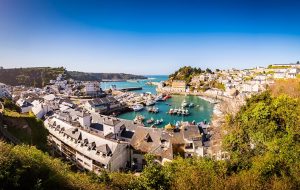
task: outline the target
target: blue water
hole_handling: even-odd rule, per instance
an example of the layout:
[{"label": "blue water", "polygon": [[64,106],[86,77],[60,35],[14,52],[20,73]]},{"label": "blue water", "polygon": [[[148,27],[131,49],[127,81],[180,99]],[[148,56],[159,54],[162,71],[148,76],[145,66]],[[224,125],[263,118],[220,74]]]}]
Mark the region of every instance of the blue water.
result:
[{"label": "blue water", "polygon": [[[122,114],[118,116],[120,118],[132,120],[138,115],[143,115],[145,118],[145,123],[147,119],[153,118],[154,120],[163,119],[164,121],[161,125],[156,127],[162,127],[169,123],[174,124],[178,121],[188,121],[192,122],[193,121],[198,122],[205,121],[210,122],[213,111],[213,107],[214,105],[196,96],[172,95],[172,98],[164,102],[158,102],[154,105],[159,108],[160,112],[156,114],[154,113],[150,113],[145,109],[141,111],[137,112],[130,112]],[[100,84],[103,89],[109,89],[112,85],[116,85],[117,88],[140,87],[144,88],[142,90],[132,91],[137,93],[150,92],[153,94],[156,94],[156,86],[145,85],[149,81],[158,82],[168,80],[168,76],[159,75],[157,76],[146,76],[152,79],[144,80],[140,80],[137,82],[104,82]],[[166,113],[171,108],[180,108],[183,101],[184,100],[189,103],[194,103],[195,106],[191,108],[187,108],[191,114],[187,116],[170,115]]]},{"label": "blue water", "polygon": [[146,85],[146,83],[150,81],[155,82],[159,82],[164,81],[168,79],[168,76],[164,75],[149,75],[147,80],[142,80],[126,82],[102,82],[101,84],[101,88],[105,90],[111,88],[111,85],[116,85],[117,89],[122,88],[136,87],[140,87],[144,88],[141,90],[131,91],[133,92],[140,93],[147,92],[151,92],[152,94],[156,94],[156,87],[154,86]]}]

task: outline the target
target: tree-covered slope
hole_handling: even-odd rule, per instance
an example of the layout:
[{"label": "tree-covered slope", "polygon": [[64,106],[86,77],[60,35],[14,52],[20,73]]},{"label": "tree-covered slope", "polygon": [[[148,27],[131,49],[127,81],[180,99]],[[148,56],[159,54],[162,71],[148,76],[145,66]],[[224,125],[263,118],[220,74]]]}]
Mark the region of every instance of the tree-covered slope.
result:
[{"label": "tree-covered slope", "polygon": [[211,70],[207,68],[206,70],[202,70],[201,68],[194,68],[190,66],[185,66],[183,67],[182,67],[173,73],[169,75],[169,79],[170,81],[175,80],[183,80],[187,82],[188,84],[191,81],[192,77],[198,75],[202,73],[212,73],[212,71]]},{"label": "tree-covered slope", "polygon": [[40,87],[44,86],[49,83],[50,80],[55,79],[59,74],[63,74],[65,73],[65,69],[61,67],[61,68],[40,67],[36,67],[32,68],[22,68],[4,69],[0,69],[0,82],[10,85],[16,86],[17,85],[22,85],[29,86]]},{"label": "tree-covered slope", "polygon": [[21,85],[38,87],[42,87],[48,84],[50,80],[55,79],[59,74],[63,74],[67,79],[72,78],[76,80],[85,81],[102,81],[103,79],[114,80],[119,80],[142,79],[146,79],[146,77],[138,75],[127,74],[121,73],[88,73],[73,71],[68,71],[61,67],[57,68],[43,67],[34,67],[32,68],[22,68],[4,69],[0,69],[0,82],[10,85],[14,86]]},{"label": "tree-covered slope", "polygon": [[73,71],[69,71],[67,72],[70,77],[76,80],[80,80],[84,81],[88,80],[93,81],[102,81],[103,79],[114,80],[129,80],[142,79],[146,79],[146,77],[138,75],[127,74],[123,73],[88,73]]},{"label": "tree-covered slope", "polygon": [[23,145],[19,146],[14,146],[4,143],[0,141],[0,189],[11,189],[9,190],[18,189],[80,189],[109,189],[101,184],[95,182],[97,181],[87,174],[82,173],[78,173],[72,172],[69,165],[63,163],[61,160],[53,158],[39,150],[34,147],[27,146]]}]

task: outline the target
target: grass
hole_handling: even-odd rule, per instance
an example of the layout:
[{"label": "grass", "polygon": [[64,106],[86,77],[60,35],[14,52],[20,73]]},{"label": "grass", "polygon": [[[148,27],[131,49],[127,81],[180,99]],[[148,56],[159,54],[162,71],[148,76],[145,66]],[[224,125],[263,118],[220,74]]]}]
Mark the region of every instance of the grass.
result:
[{"label": "grass", "polygon": [[11,127],[13,126],[8,126],[7,128],[8,132],[9,132],[15,137],[25,144],[31,144],[31,138],[30,136],[25,129],[21,128]]},{"label": "grass", "polygon": [[[11,125],[8,126],[8,131],[22,142],[22,143],[30,145],[34,145],[39,149],[46,151],[47,149],[47,138],[48,132],[45,128],[42,120],[38,119],[32,114],[31,113],[27,114],[21,114],[17,112],[5,109],[4,113],[4,117]],[[22,128],[24,125],[28,125],[29,129],[30,130]]]}]

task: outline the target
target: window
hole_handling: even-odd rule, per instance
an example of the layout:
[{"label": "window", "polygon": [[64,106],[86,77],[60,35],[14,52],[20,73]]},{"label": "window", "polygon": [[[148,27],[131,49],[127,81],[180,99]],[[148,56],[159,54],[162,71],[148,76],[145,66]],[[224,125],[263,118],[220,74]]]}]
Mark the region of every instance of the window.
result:
[{"label": "window", "polygon": [[137,158],[133,158],[133,162],[136,163],[138,162]]}]

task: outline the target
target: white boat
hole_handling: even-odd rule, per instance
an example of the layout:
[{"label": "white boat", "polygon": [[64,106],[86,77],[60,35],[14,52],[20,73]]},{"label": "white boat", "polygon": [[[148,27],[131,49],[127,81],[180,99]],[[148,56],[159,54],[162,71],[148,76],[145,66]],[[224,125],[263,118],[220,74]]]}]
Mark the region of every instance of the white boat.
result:
[{"label": "white boat", "polygon": [[171,108],[168,113],[171,114],[175,113],[173,112],[175,111]]},{"label": "white boat", "polygon": [[146,121],[148,125],[149,124],[150,124],[154,122],[154,119],[152,118]]},{"label": "white boat", "polygon": [[147,108],[147,110],[148,112],[157,113],[159,112],[159,108],[157,107],[151,107]]},{"label": "white boat", "polygon": [[163,119],[159,119],[161,120],[156,120],[155,125],[161,125],[159,124],[163,123]]},{"label": "white boat", "polygon": [[183,111],[184,116],[185,115],[189,115],[189,111],[190,110],[186,109],[184,110]]},{"label": "white boat", "polygon": [[143,118],[145,117],[141,115],[137,115],[134,120],[134,122],[143,122],[145,118]]},{"label": "white boat", "polygon": [[146,102],[146,106],[151,106],[155,104],[155,101],[149,100]]},{"label": "white boat", "polygon": [[189,107],[194,107],[194,105],[195,104],[191,103],[190,102]]},{"label": "white boat", "polygon": [[173,111],[174,115],[175,114],[179,111],[178,110],[176,107]]},{"label": "white boat", "polygon": [[179,108],[177,112],[178,115],[181,115],[183,111],[183,110]]},{"label": "white boat", "polygon": [[186,100],[184,100],[181,105],[183,107],[187,107],[188,106],[188,102],[187,104]]},{"label": "white boat", "polygon": [[155,101],[163,101],[163,97],[160,95],[161,96],[157,96],[155,99]]},{"label": "white boat", "polygon": [[158,113],[159,112],[159,108],[157,107],[153,107],[152,110],[153,113]]},{"label": "white boat", "polygon": [[139,111],[143,109],[145,107],[143,105],[139,104],[132,106],[132,109],[135,111]]}]

